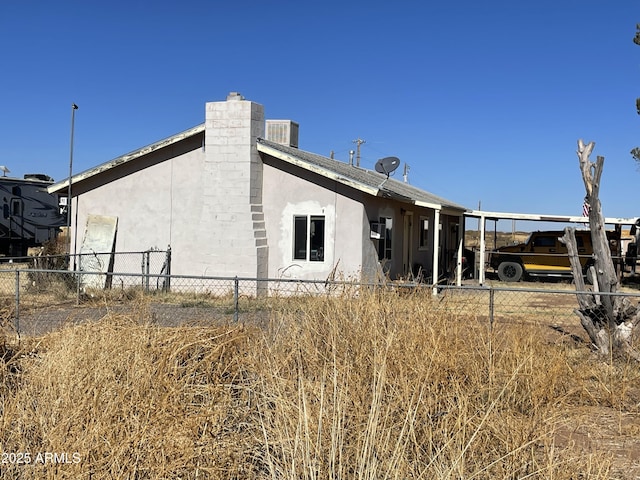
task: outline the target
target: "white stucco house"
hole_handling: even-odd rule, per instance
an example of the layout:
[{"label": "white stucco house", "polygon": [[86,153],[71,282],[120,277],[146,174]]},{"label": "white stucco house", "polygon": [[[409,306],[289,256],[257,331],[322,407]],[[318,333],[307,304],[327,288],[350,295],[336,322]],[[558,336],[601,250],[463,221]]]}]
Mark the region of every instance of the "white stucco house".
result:
[{"label": "white stucco house", "polygon": [[[72,241],[81,242],[89,214],[117,217],[116,252],[142,251],[151,247],[172,248],[171,274],[260,278],[326,279],[333,274],[350,278],[374,280],[383,272],[392,279],[413,273],[420,265],[427,277],[450,270],[462,232],[464,207],[386,175],[341,161],[297,149],[298,126],[294,122],[265,120],[264,107],[232,92],[225,101],[207,103],[202,124],[72,176]],[[49,191],[63,194],[68,191],[68,179],[51,186]],[[72,245],[72,251],[78,251],[80,245]]]}]

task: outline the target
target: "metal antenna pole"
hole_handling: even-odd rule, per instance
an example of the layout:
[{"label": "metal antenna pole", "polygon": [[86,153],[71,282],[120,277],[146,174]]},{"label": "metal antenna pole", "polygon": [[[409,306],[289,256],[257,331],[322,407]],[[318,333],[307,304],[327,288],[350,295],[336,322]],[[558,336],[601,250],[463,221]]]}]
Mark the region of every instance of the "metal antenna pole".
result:
[{"label": "metal antenna pole", "polygon": [[70,147],[69,175],[68,182],[67,209],[67,225],[68,247],[68,252],[71,257],[71,224],[72,184],[73,158],[74,136],[74,130],[75,112],[79,107],[73,102],[71,108],[71,124]]}]

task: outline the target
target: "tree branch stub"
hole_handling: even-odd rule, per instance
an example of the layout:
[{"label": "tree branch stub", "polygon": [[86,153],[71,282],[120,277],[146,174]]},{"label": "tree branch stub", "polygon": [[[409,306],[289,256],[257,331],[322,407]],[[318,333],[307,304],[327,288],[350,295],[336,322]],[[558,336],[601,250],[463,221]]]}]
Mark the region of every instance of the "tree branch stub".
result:
[{"label": "tree branch stub", "polygon": [[587,194],[590,198],[591,195],[592,175],[591,163],[589,158],[595,146],[595,142],[589,142],[586,146],[581,139],[578,142],[578,150],[577,152],[579,159],[580,166],[584,183],[587,190]]}]

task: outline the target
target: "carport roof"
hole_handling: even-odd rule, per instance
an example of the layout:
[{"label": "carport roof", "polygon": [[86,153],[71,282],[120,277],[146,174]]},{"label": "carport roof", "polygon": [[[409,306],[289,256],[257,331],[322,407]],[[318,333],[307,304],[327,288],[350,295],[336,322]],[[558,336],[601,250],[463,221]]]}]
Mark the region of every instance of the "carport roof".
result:
[{"label": "carport roof", "polygon": [[394,199],[403,202],[429,208],[457,210],[461,212],[466,211],[465,207],[421,189],[374,171],[362,168],[296,148],[283,145],[259,138],[258,143],[258,151],[341,183],[374,196]]},{"label": "carport roof", "polygon": [[[495,221],[500,220],[514,220],[537,221],[551,222],[574,223],[578,223],[589,224],[589,218],[582,216],[556,215],[554,214],[530,214],[510,212],[496,212],[477,210],[465,211],[465,217],[470,218],[477,218],[482,221],[485,220]],[[625,225],[636,225],[640,218],[638,217],[605,217],[604,224]]]}]

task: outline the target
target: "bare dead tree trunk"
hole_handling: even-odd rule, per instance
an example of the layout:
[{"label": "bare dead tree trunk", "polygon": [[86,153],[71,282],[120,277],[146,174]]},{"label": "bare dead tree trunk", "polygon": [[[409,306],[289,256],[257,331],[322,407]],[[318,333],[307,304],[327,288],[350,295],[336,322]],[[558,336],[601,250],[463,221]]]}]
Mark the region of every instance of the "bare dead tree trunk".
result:
[{"label": "bare dead tree trunk", "polygon": [[593,253],[593,292],[587,292],[584,282],[582,267],[577,251],[575,229],[566,227],[564,235],[561,239],[567,246],[576,288],[579,307],[575,312],[580,318],[582,324],[596,349],[603,354],[624,354],[640,362],[640,353],[632,347],[632,340],[637,334],[636,330],[640,320],[640,311],[630,303],[628,297],[616,294],[619,288],[619,283],[606,233],[599,195],[600,182],[605,157],[598,156],[595,164],[588,159],[595,145],[593,141],[586,145],[579,139],[578,144],[578,154],[580,166],[590,208],[589,216]]}]

